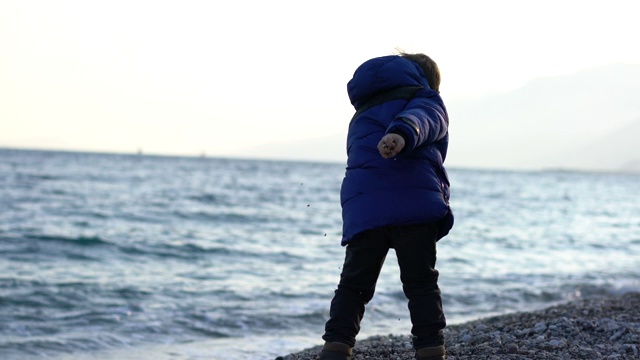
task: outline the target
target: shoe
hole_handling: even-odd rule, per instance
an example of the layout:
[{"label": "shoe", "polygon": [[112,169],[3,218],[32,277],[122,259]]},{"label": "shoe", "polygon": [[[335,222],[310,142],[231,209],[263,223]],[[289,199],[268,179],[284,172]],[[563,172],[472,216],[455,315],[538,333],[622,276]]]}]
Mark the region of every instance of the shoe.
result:
[{"label": "shoe", "polygon": [[319,360],[351,360],[352,356],[352,348],[346,344],[335,342],[326,342],[320,354]]},{"label": "shoe", "polygon": [[431,347],[427,347],[421,348],[416,350],[416,359],[421,360],[445,360],[445,348],[444,344],[439,346]]}]

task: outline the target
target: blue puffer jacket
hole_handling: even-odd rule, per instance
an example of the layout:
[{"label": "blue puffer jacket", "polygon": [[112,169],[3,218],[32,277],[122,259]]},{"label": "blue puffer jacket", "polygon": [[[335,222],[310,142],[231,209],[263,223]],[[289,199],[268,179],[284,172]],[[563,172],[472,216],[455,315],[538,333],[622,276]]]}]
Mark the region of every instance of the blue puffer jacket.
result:
[{"label": "blue puffer jacket", "polygon": [[[343,232],[342,245],[346,245],[357,234],[366,230],[389,225],[408,225],[438,222],[439,238],[447,234],[453,223],[453,217],[449,208],[449,183],[443,163],[445,159],[448,145],[448,116],[443,102],[438,92],[430,89],[422,69],[414,62],[399,56],[386,56],[368,60],[357,69],[348,84],[348,92],[351,102],[356,109],[371,105],[371,99],[400,88],[422,86],[411,99],[399,99],[387,101],[370,107],[356,115],[349,128],[347,143],[348,158],[346,171],[341,190],[341,198],[343,221]],[[402,133],[407,140],[403,152],[391,159],[384,159],[377,150],[377,144],[386,133]]]}]

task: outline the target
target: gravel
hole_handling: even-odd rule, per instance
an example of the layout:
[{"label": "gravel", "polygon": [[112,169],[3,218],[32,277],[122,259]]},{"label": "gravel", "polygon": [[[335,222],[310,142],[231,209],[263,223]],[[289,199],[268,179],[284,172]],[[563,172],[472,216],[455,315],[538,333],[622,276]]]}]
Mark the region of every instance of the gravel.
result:
[{"label": "gravel", "polygon": [[[497,360],[504,359],[524,359],[557,360],[574,359],[589,360],[640,359],[640,293],[627,293],[620,295],[585,299],[551,307],[540,311],[515,313],[481,319],[458,325],[447,326],[445,333],[448,360],[479,359]],[[398,360],[415,359],[410,336],[390,335],[372,337],[359,341],[354,349],[353,360],[372,359]],[[277,360],[315,360],[322,346],[317,346],[294,354],[278,357]]]}]

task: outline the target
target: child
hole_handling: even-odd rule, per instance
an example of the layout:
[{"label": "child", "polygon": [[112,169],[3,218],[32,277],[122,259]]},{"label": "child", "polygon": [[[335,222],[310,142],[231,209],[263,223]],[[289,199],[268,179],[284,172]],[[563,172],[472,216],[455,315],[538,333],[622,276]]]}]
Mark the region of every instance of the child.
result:
[{"label": "child", "polygon": [[331,304],[330,318],[326,324],[323,338],[326,342],[319,359],[350,359],[366,304],[372,299],[379,274],[389,249],[394,247],[398,260],[404,292],[409,302],[414,347],[418,359],[443,360],[445,353],[443,331],[445,324],[440,291],[437,283],[439,271],[435,270],[436,256],[436,241],[448,233],[453,224],[453,216],[449,207],[449,182],[443,165],[448,147],[448,115],[439,93],[440,75],[437,64],[425,54],[402,54],[370,59],[357,68],[347,87],[350,99],[356,110],[348,130],[347,145],[348,159],[346,173],[341,190],[343,225],[342,245],[346,245],[346,254],[340,281]]}]

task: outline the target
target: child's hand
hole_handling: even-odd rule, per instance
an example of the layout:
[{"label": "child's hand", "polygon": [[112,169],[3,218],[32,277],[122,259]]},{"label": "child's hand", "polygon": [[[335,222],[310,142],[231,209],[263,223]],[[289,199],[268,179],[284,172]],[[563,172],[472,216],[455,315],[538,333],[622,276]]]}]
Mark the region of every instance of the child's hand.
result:
[{"label": "child's hand", "polygon": [[389,133],[382,138],[377,147],[382,157],[386,159],[391,158],[395,156],[402,151],[405,145],[405,141],[402,136],[394,133]]}]

